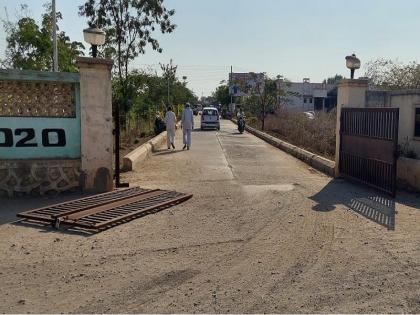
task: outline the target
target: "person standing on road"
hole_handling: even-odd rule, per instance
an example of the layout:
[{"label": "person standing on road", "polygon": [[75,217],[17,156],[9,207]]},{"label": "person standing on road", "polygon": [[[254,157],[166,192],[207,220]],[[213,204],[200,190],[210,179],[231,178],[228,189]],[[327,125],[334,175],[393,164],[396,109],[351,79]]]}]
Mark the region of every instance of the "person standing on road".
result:
[{"label": "person standing on road", "polygon": [[167,143],[168,151],[172,145],[173,150],[174,149],[175,149],[174,141],[175,137],[176,121],[176,116],[171,107],[169,106],[165,116],[166,129],[167,133]]},{"label": "person standing on road", "polygon": [[186,103],[186,106],[182,114],[181,126],[183,130],[183,143],[184,145],[183,149],[184,151],[186,147],[189,150],[191,146],[191,132],[194,128],[194,123],[193,112],[190,107],[190,103]]}]

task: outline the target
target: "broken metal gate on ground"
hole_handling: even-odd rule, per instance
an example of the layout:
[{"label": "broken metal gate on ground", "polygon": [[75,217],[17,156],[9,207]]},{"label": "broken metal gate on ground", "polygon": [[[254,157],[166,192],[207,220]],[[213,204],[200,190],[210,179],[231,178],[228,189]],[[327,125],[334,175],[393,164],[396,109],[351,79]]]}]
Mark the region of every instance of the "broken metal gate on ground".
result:
[{"label": "broken metal gate on ground", "polygon": [[156,189],[143,189],[138,187],[127,189],[122,189],[66,202],[24,212],[17,215],[19,217],[29,221],[48,223],[58,228],[61,225],[65,225],[75,228],[79,228],[98,232],[143,216],[161,211],[181,203],[191,198],[192,194],[185,194],[174,191],[168,191]]},{"label": "broken metal gate on ground", "polygon": [[340,175],[363,183],[395,196],[396,192],[396,177],[398,134],[399,112],[399,108],[342,108],[341,115],[339,166]]}]

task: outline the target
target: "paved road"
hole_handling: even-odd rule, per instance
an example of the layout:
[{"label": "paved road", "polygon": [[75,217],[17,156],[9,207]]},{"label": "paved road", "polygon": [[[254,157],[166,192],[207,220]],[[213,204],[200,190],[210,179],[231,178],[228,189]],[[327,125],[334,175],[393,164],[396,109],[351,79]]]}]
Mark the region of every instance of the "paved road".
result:
[{"label": "paved road", "polygon": [[193,133],[193,142],[191,151],[182,151],[178,133],[175,151],[160,150],[137,171],[124,174],[124,179],[132,184],[150,188],[174,189],[195,194],[193,199],[181,205],[89,237],[9,224],[1,226],[0,312],[117,312],[156,313],[307,312],[420,312],[420,197],[401,192],[396,202],[363,187],[328,178],[295,159],[249,134],[238,134],[233,123],[223,121],[221,131],[197,131]]}]

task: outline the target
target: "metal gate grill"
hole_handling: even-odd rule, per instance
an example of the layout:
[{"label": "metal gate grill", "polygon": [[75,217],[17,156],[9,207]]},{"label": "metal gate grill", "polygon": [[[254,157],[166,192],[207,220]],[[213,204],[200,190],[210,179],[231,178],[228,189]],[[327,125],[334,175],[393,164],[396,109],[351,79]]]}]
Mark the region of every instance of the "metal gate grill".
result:
[{"label": "metal gate grill", "polygon": [[28,211],[18,214],[18,217],[32,221],[48,223],[58,228],[60,225],[64,225],[81,228],[89,230],[100,231],[129,221],[136,218],[163,210],[179,204],[191,198],[192,194],[186,194],[173,191],[169,191],[157,189],[144,189],[136,187],[133,188],[114,191],[45,207]]},{"label": "metal gate grill", "polygon": [[341,175],[361,182],[381,190],[395,196],[396,190],[396,167],[398,136],[399,109],[395,108],[343,108],[341,114],[341,120],[340,137],[341,137],[339,170]]}]

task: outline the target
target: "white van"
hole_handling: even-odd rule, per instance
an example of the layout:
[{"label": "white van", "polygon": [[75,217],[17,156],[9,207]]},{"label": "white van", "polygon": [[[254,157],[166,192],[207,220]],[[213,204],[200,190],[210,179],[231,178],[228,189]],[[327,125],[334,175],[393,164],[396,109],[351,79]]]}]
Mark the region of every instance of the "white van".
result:
[{"label": "white van", "polygon": [[212,107],[206,107],[202,109],[201,118],[201,130],[208,128],[220,130],[220,117],[217,109]]}]

